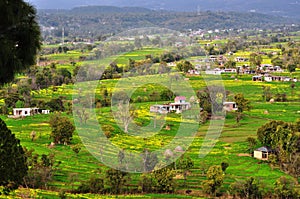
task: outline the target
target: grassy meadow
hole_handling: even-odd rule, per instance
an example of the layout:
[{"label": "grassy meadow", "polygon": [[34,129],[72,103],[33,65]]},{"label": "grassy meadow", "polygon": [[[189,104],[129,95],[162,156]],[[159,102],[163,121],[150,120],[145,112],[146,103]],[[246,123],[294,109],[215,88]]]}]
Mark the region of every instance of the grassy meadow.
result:
[{"label": "grassy meadow", "polygon": [[[244,155],[248,153],[247,137],[256,137],[256,131],[262,125],[272,120],[282,120],[288,122],[295,122],[300,116],[300,82],[295,82],[295,88],[291,89],[291,82],[253,82],[250,75],[242,75],[236,78],[236,74],[222,74],[222,80],[209,75],[204,75],[197,76],[183,75],[184,86],[189,87],[195,92],[205,88],[207,84],[224,85],[226,91],[229,91],[228,101],[233,101],[235,93],[243,93],[246,99],[251,100],[252,110],[245,112],[240,124],[236,123],[235,113],[227,113],[220,137],[217,140],[215,147],[204,158],[198,156],[204,142],[206,134],[210,126],[210,122],[199,125],[193,141],[190,146],[182,146],[188,148],[186,154],[191,157],[195,165],[187,177],[187,183],[192,191],[191,197],[184,193],[186,189],[182,175],[177,175],[178,189],[175,194],[117,195],[113,195],[73,194],[67,193],[68,198],[190,198],[194,196],[200,198],[199,193],[202,181],[206,179],[206,172],[211,165],[219,165],[223,162],[227,162],[229,166],[226,171],[225,179],[221,191],[225,194],[233,182],[252,176],[259,180],[265,192],[274,188],[275,181],[282,176],[290,176],[262,161]],[[108,168],[89,152],[83,144],[76,130],[70,146],[57,145],[53,148],[49,148],[49,144],[53,141],[50,137],[51,129],[48,121],[51,115],[36,115],[24,118],[16,119],[9,118],[5,115],[0,116],[26,149],[34,149],[37,154],[55,154],[55,160],[61,162],[53,179],[50,184],[50,190],[28,189],[18,189],[7,198],[21,198],[24,194],[36,198],[59,198],[59,190],[69,190],[79,185],[83,181],[87,181],[92,175],[105,177],[105,172]],[[150,123],[151,114],[149,112],[150,105],[163,103],[167,101],[139,102],[137,98],[148,99],[151,93],[163,91],[168,82],[166,75],[153,75],[119,79],[101,80],[99,85],[94,90],[90,90],[97,98],[105,87],[109,93],[120,91],[132,92],[132,99],[138,111],[138,117],[135,122],[144,126]],[[148,140],[138,136],[131,136],[124,133],[114,120],[110,107],[94,108],[100,125],[112,125],[115,129],[110,140],[117,147],[136,152],[141,151],[145,148],[154,150],[168,144],[176,135],[180,125],[189,122],[174,114],[169,114],[166,120],[171,127],[170,131],[163,128]],[[90,53],[73,50],[66,53],[43,55],[51,62],[57,62],[57,68],[66,68],[72,73],[75,66],[93,64],[97,61],[79,61],[79,56],[88,56]],[[73,84],[52,87],[31,92],[33,99],[49,100],[63,96],[65,101],[71,101],[77,93]],[[152,48],[146,48],[111,58],[119,65],[124,66],[128,64],[128,59],[143,60],[145,56],[150,54],[154,56],[162,54],[166,49]],[[262,97],[263,91],[263,86],[269,86],[273,95],[280,93],[286,93],[288,102],[276,102],[272,103],[263,101]],[[138,184],[138,174],[132,174],[129,188],[136,188]],[[248,57],[251,52],[247,51],[239,51],[229,58],[239,57]],[[177,85],[174,81],[173,89],[180,92],[176,94],[185,95],[185,87],[180,88],[182,84]],[[283,73],[287,76],[300,78],[300,71],[292,73]],[[81,151],[77,154],[71,149],[75,145],[81,145]],[[37,134],[36,140],[32,141],[29,134],[34,130]],[[271,59],[264,55],[264,63],[271,63]],[[73,114],[62,113],[73,121]],[[219,40],[211,43],[223,44],[227,40]],[[76,180],[70,184],[70,176],[76,176]],[[207,40],[199,43],[203,45],[211,42]],[[264,49],[264,51],[274,51],[275,49]],[[192,57],[193,60],[204,57]],[[76,61],[75,65],[69,62]],[[250,64],[246,62],[240,64]]]}]

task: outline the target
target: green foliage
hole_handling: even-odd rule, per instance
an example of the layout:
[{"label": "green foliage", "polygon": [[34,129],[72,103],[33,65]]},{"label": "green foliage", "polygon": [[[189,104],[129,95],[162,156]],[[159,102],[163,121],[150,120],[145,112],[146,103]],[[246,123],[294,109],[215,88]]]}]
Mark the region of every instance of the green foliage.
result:
[{"label": "green foliage", "polygon": [[251,53],[250,56],[250,60],[249,58],[251,66],[256,66],[254,67],[259,66],[260,66],[263,60],[261,55],[260,55],[256,53]]},{"label": "green foliage", "polygon": [[130,178],[130,177],[129,173],[124,172],[120,170],[115,170],[117,169],[110,168],[108,171],[107,169],[106,176],[107,183],[110,187],[111,193],[113,193],[118,194],[122,192],[122,189],[128,182]]},{"label": "green foliage", "polygon": [[60,111],[64,111],[65,109],[63,102],[61,98],[56,98],[58,99],[52,99],[44,105],[46,106],[46,107],[50,109],[51,112]]},{"label": "green foliage", "polygon": [[271,91],[270,86],[264,86],[262,87],[263,91],[263,92],[262,96],[263,100],[269,102],[272,97],[272,95]]},{"label": "green foliage", "polygon": [[222,170],[225,174],[226,169],[230,166],[229,165],[227,162],[222,162],[221,164]]},{"label": "green foliage", "polygon": [[65,144],[69,144],[72,138],[75,128],[72,122],[66,117],[64,117],[59,114],[55,114],[53,115],[52,115],[49,122],[50,124],[52,129],[51,136],[54,140],[54,143],[62,144],[61,143]]},{"label": "green foliage", "polygon": [[183,61],[182,61],[176,64],[176,66],[178,70],[183,72],[186,73],[190,70],[194,68],[193,66],[189,61],[185,60]]},{"label": "green foliage", "polygon": [[252,154],[254,150],[254,146],[255,147],[257,143],[256,139],[252,137],[248,137],[246,140],[248,143],[248,147],[249,153],[251,153]]},{"label": "green foliage", "polygon": [[279,126],[279,125],[283,128],[287,129],[290,128],[289,124],[282,121],[276,121],[274,120],[267,123],[260,127],[257,131],[257,135],[258,139],[262,144],[267,146],[271,146],[272,140],[273,135],[276,134],[277,126]]},{"label": "green foliage", "polygon": [[101,178],[99,178],[91,177],[87,182],[81,183],[77,189],[76,193],[92,193],[99,194],[103,193],[104,189],[104,180]]},{"label": "green foliage", "polygon": [[289,64],[287,67],[288,71],[291,72],[295,72],[296,68],[297,68],[296,65],[293,64]]},{"label": "green foliage", "polygon": [[295,188],[295,181],[291,179],[287,179],[287,178],[283,176],[278,179],[277,180],[275,184],[275,190],[274,188],[275,195],[279,198],[284,199],[288,199],[297,198],[297,194]]},{"label": "green foliage", "polygon": [[26,157],[23,149],[20,144],[20,140],[16,138],[14,134],[8,129],[4,121],[0,118],[0,175],[0,186],[4,186],[6,192],[12,189],[16,189],[22,182],[23,177],[26,176],[28,168],[26,164]]},{"label": "green foliage", "polygon": [[238,108],[238,112],[242,113],[244,111],[249,111],[251,109],[250,102],[249,100],[245,99],[244,95],[241,93],[239,93],[235,95],[234,98],[234,99],[236,103]]},{"label": "green foliage", "polygon": [[0,16],[1,20],[0,25],[1,32],[0,45],[1,46],[0,53],[0,82],[1,84],[9,82],[14,78],[15,73],[20,72],[27,68],[35,63],[35,57],[37,52],[40,48],[40,30],[36,18],[36,12],[33,6],[27,3],[22,0],[18,0],[14,1],[0,1]]},{"label": "green foliage", "polygon": [[46,189],[48,188],[48,184],[52,181],[58,166],[59,166],[61,162],[57,162],[57,164],[55,164],[55,158],[54,154],[45,155],[45,154],[40,155],[32,153],[35,151],[33,149],[29,150],[26,149],[27,164],[28,168],[29,168],[28,173],[24,178],[24,184],[26,187],[35,188],[42,188]]},{"label": "green foliage", "polygon": [[150,174],[146,173],[145,173],[141,175],[140,178],[138,185],[139,185],[139,190],[143,193],[150,193],[155,191],[155,181]]},{"label": "green foliage", "polygon": [[286,171],[296,177],[300,176],[300,168],[299,170],[300,162],[300,152],[299,148],[300,138],[295,132],[297,131],[297,124],[292,124],[286,123],[282,121],[272,121],[259,128],[257,132],[258,138],[262,143],[273,148],[276,152],[276,158],[273,158],[272,164],[274,164],[274,160],[276,160],[282,170]]},{"label": "green foliage", "polygon": [[73,146],[72,149],[77,155],[81,150],[81,145],[77,144]]},{"label": "green foliage", "polygon": [[176,189],[177,185],[175,180],[174,179],[174,174],[175,176],[174,170],[173,170],[168,167],[165,167],[158,170],[156,170],[151,174],[155,180],[155,188],[158,192],[163,193],[173,193]]},{"label": "green foliage", "polygon": [[215,196],[218,189],[222,186],[224,178],[224,174],[222,170],[222,167],[218,165],[219,166],[212,166],[208,169],[207,174],[207,180],[203,181],[202,185],[205,193],[210,194]]},{"label": "green foliage", "polygon": [[168,89],[163,90],[160,94],[160,99],[162,100],[166,100],[170,101],[174,99],[175,96],[173,92]]},{"label": "green foliage", "polygon": [[253,199],[257,199],[262,198],[262,195],[261,191],[259,187],[259,184],[252,176],[245,181],[238,181],[232,184],[230,188],[232,194],[238,196],[242,198]]},{"label": "green foliage", "polygon": [[199,104],[200,108],[203,108],[203,110],[208,112],[209,114],[213,112],[213,113],[217,113],[222,111],[223,107],[223,103],[225,100],[225,91],[223,87],[219,86],[209,86],[205,88],[205,89],[197,91],[197,96],[199,100]]}]

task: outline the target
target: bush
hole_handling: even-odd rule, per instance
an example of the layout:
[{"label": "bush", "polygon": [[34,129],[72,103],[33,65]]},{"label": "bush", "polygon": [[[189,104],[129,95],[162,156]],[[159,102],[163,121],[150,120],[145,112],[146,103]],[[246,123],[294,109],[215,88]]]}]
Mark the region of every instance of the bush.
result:
[{"label": "bush", "polygon": [[88,182],[82,183],[81,184],[78,188],[77,191],[77,193],[90,193],[99,194],[103,193],[104,189],[104,183],[103,179],[99,178],[97,178],[91,177]]}]

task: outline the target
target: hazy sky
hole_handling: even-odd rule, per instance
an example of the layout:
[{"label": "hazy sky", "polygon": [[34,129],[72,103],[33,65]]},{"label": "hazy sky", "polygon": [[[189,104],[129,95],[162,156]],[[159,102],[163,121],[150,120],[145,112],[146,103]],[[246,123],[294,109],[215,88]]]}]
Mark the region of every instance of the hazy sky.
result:
[{"label": "hazy sky", "polygon": [[44,9],[63,8],[70,8],[78,6],[87,5],[108,5],[110,4],[108,3],[113,1],[105,0],[24,0],[32,4],[38,8],[40,9]]}]

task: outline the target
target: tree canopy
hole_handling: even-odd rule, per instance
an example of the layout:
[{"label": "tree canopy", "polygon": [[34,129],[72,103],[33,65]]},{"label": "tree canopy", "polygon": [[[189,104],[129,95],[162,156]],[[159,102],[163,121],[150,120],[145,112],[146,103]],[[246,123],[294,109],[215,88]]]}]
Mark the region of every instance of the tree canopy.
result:
[{"label": "tree canopy", "polygon": [[0,119],[0,171],[0,186],[4,186],[8,190],[13,189],[18,187],[18,185],[22,183],[24,177],[27,173],[28,168],[26,162],[26,158],[24,150],[20,144],[20,140],[16,138],[14,134],[8,129],[4,121]]},{"label": "tree canopy", "polygon": [[0,1],[0,47],[0,84],[9,82],[14,79],[14,74],[23,70],[27,68],[35,63],[35,57],[37,52],[40,48],[40,31],[39,26],[36,20],[36,12],[33,6],[27,3],[22,0],[16,0],[12,1]]}]

